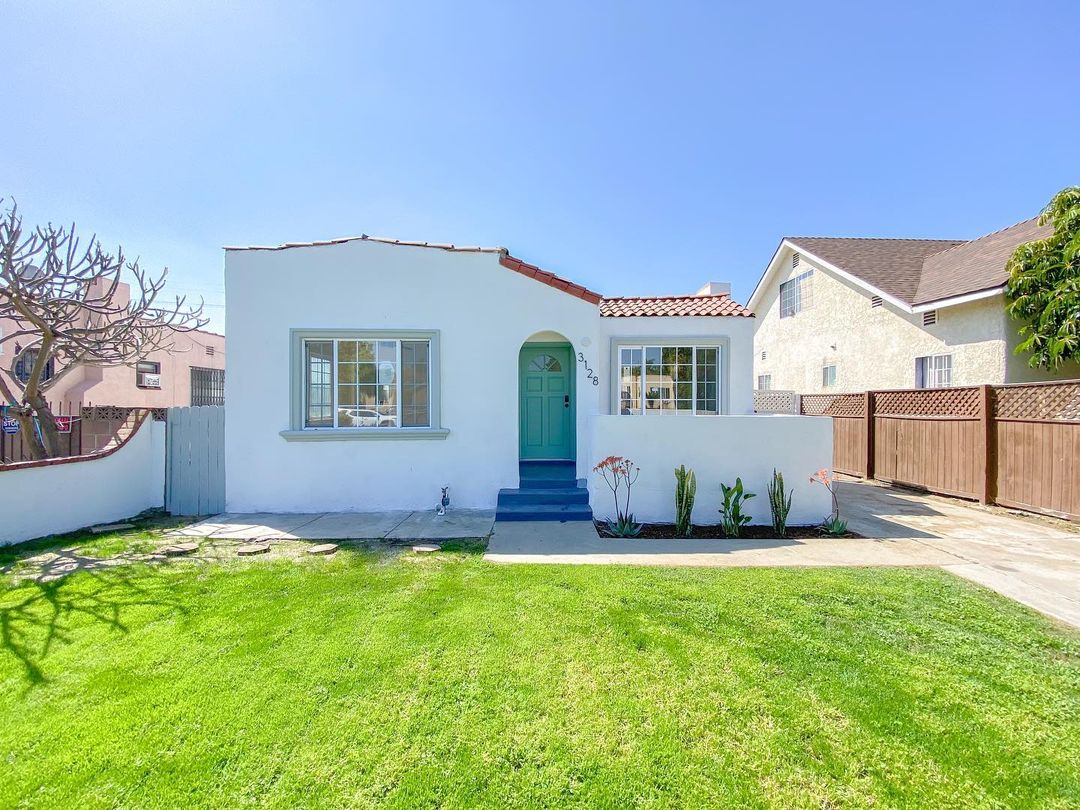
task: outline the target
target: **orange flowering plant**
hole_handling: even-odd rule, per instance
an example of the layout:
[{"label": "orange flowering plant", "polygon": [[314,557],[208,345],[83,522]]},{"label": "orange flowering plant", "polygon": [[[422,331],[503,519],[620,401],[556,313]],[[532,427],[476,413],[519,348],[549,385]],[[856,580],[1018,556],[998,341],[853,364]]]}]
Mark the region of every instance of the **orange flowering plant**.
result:
[{"label": "orange flowering plant", "polygon": [[827,489],[832,499],[832,510],[830,515],[823,520],[822,527],[827,533],[834,535],[842,535],[846,533],[847,529],[846,521],[841,520],[839,516],[839,507],[835,489],[837,477],[826,468],[822,468],[809,478],[811,483],[819,483]]},{"label": "orange flowering plant", "polygon": [[[599,473],[613,493],[616,511],[616,520],[609,520],[607,530],[613,536],[635,536],[640,533],[642,527],[634,521],[633,514],[629,512],[631,488],[641,471],[630,459],[618,456],[609,456],[601,461],[593,468],[593,472]],[[620,491],[625,487],[625,503],[620,503]]]}]

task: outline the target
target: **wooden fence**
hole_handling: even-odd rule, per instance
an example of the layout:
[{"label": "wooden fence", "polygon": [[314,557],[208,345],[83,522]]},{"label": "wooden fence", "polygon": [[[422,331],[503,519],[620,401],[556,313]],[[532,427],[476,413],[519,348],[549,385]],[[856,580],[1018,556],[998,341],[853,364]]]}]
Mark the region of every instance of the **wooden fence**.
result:
[{"label": "wooden fence", "polygon": [[859,394],[813,394],[800,397],[802,414],[833,416],[834,470],[848,474],[917,487],[940,493],[1038,512],[1080,521],[1080,381],[934,389],[873,391]]}]

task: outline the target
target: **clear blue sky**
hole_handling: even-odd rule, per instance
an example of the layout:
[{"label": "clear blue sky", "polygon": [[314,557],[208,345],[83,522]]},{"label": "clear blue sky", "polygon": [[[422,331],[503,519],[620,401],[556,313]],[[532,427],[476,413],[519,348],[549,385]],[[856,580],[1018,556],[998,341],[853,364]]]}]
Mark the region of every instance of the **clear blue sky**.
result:
[{"label": "clear blue sky", "polygon": [[0,6],[1,99],[0,196],[16,198],[28,220],[73,221],[140,256],[147,267],[169,266],[174,289],[205,295],[219,328],[223,312],[222,245],[297,241],[360,234],[509,247],[516,255],[610,295],[692,292],[704,280],[729,280],[744,301],[782,235],[973,237],[1034,215],[1057,189],[1080,182],[1079,4],[1075,2],[890,4],[760,3],[404,3],[341,4],[212,2],[98,4],[37,1]]}]

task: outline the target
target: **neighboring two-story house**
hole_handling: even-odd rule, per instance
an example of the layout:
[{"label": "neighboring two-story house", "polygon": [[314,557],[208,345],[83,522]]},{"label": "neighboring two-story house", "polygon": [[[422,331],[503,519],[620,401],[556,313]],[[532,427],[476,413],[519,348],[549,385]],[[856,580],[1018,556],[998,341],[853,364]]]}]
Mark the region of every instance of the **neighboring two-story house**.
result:
[{"label": "neighboring two-story house", "polygon": [[[225,337],[219,334],[200,330],[176,333],[170,348],[149,352],[131,365],[117,366],[81,365],[71,370],[49,387],[47,397],[56,413],[70,414],[85,406],[145,407],[152,408],[194,405],[220,405],[224,403]],[[12,378],[25,383],[36,357],[34,335],[22,335],[15,320],[0,317],[0,374],[10,382],[12,390],[19,389]],[[127,305],[131,285],[121,282],[116,293],[116,304]],[[44,376],[49,379],[55,371],[51,360]]]},{"label": "neighboring two-story house", "polygon": [[1026,356],[1015,355],[1018,325],[1005,310],[1006,263],[1018,245],[1048,236],[1052,229],[1032,219],[972,241],[812,237],[784,237],[747,304],[757,316],[754,346],[755,388],[811,393],[1022,382],[1080,377],[1080,366],[1070,364],[1055,373],[1029,368]]}]

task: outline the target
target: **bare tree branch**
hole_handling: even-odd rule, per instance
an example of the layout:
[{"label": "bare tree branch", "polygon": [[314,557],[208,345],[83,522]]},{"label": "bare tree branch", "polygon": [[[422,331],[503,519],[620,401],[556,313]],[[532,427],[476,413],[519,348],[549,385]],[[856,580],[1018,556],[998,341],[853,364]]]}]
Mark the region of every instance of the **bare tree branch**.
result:
[{"label": "bare tree branch", "polygon": [[[74,224],[66,228],[49,224],[26,231],[14,203],[0,218],[0,316],[11,319],[17,328],[0,343],[24,336],[30,339],[13,360],[2,389],[23,427],[24,438],[36,456],[56,455],[57,449],[54,420],[43,394],[76,365],[105,366],[129,365],[154,351],[172,351],[175,335],[206,326],[201,299],[197,306],[189,305],[186,297],[177,296],[173,302],[159,301],[167,276],[167,268],[155,275],[146,272],[137,260],[129,261],[119,246],[113,254],[106,251],[94,235],[83,248]],[[24,382],[15,375],[15,365],[30,358],[34,359]],[[31,414],[36,415],[46,441],[42,443],[33,429]],[[46,375],[52,361],[52,375]]]}]

